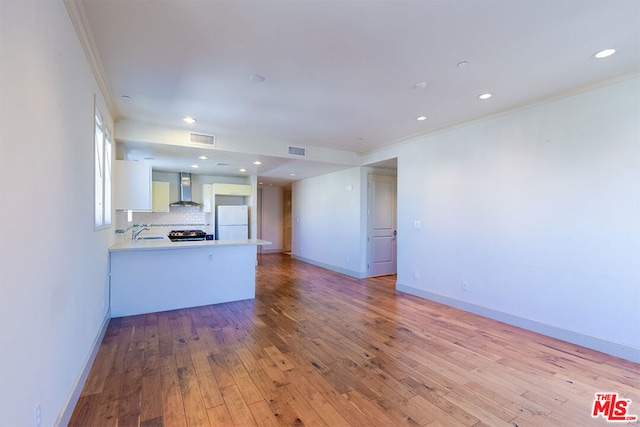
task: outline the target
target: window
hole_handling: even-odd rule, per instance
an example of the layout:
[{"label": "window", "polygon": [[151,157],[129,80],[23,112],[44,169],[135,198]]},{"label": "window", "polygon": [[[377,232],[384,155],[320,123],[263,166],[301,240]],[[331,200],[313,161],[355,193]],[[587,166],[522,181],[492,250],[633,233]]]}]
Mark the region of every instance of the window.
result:
[{"label": "window", "polygon": [[94,197],[95,201],[94,206],[94,223],[95,229],[103,228],[111,224],[111,153],[112,149],[111,136],[104,123],[103,117],[96,106],[94,109],[95,124],[94,151],[95,164],[94,165]]}]

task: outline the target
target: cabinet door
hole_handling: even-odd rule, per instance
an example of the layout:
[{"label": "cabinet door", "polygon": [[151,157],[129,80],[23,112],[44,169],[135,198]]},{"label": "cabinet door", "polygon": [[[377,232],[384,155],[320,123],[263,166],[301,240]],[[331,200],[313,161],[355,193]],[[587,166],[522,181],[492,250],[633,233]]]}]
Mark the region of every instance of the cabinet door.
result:
[{"label": "cabinet door", "polygon": [[220,183],[218,184],[214,184],[214,194],[219,195],[249,196],[251,196],[251,186],[242,184],[232,184]]},{"label": "cabinet door", "polygon": [[170,205],[169,197],[170,199],[170,186],[169,182],[152,181],[152,208],[153,212],[170,212],[169,204]]},{"label": "cabinet door", "polygon": [[119,210],[152,211],[151,193],[151,175],[152,171],[150,162],[138,162],[119,160],[114,161],[114,180],[115,184],[114,193],[114,209]]},{"label": "cabinet door", "polygon": [[203,184],[202,196],[203,212],[208,213],[212,212],[212,203],[213,197],[212,188],[212,184]]}]

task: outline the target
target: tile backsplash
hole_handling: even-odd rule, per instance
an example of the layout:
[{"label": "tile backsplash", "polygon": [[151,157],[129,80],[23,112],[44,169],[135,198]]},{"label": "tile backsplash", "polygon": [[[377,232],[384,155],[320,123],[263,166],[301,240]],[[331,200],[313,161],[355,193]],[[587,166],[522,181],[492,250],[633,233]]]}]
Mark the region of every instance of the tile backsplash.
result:
[{"label": "tile backsplash", "polygon": [[133,212],[132,221],[128,222],[128,211],[116,211],[116,242],[120,242],[131,239],[132,234],[132,230],[144,226],[151,229],[142,233],[150,235],[166,235],[172,230],[187,230],[194,229],[203,230],[210,235],[214,233],[213,215],[210,213],[203,212],[201,207],[195,206],[179,206],[170,208],[170,212]]}]

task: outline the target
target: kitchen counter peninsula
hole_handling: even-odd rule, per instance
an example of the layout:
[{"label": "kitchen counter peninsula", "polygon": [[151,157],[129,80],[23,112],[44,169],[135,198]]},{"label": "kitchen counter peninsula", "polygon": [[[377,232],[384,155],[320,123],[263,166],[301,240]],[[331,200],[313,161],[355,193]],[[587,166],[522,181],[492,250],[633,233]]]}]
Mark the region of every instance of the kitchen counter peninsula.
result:
[{"label": "kitchen counter peninsula", "polygon": [[256,239],[243,239],[241,240],[223,240],[172,242],[168,240],[139,240],[116,243],[110,249],[110,283],[111,295],[110,300],[112,317],[118,317],[255,298],[255,271],[257,256],[257,246],[270,244],[272,242]]},{"label": "kitchen counter peninsula", "polygon": [[169,250],[189,248],[215,247],[222,246],[251,246],[268,245],[272,242],[258,239],[220,240],[179,241],[173,242],[167,238],[163,239],[153,240],[140,239],[142,240],[130,240],[112,245],[109,250],[111,252],[149,250],[161,250],[165,249]]}]

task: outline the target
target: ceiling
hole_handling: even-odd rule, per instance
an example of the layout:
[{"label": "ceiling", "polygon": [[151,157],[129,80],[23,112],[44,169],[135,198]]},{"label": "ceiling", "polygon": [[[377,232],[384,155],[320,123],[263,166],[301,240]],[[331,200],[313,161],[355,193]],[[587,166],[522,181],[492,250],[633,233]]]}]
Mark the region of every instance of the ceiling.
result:
[{"label": "ceiling", "polygon": [[[80,8],[82,18],[114,118],[162,124],[215,135],[217,141],[229,145],[269,147],[282,144],[353,152],[362,154],[411,137],[432,132],[637,74],[640,68],[640,0],[565,1],[482,1],[153,1],[67,0],[67,4]],[[209,164],[201,164],[200,173],[240,174],[236,169],[243,164],[248,171],[278,184],[347,167],[330,161],[310,162],[278,155],[263,156],[263,165],[254,167],[255,153],[219,151]],[[154,144],[149,141],[125,141],[127,154],[154,157],[158,169],[179,170],[194,162],[195,149]],[[613,46],[617,54],[605,59],[593,59],[593,53]],[[229,163],[228,172],[215,168],[214,163]],[[188,115],[198,119],[192,126],[181,121]],[[485,92],[494,95],[485,101],[477,97]]]}]

